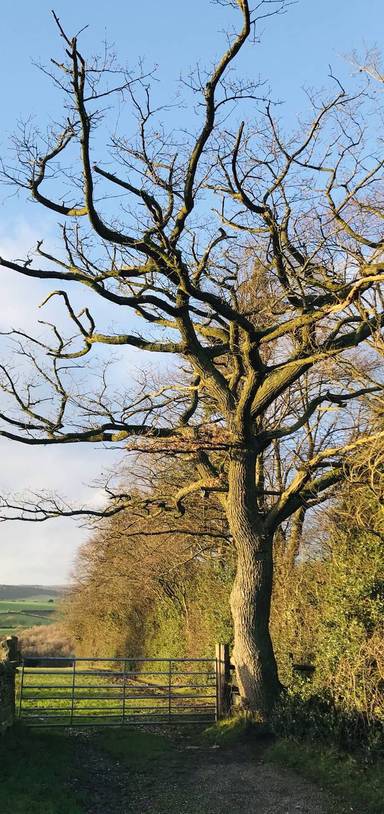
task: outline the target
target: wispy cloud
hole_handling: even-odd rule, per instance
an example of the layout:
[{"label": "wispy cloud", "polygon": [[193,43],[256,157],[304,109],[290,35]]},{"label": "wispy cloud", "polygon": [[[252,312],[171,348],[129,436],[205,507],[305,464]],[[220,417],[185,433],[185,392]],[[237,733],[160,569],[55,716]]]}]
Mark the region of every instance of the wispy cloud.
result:
[{"label": "wispy cloud", "polygon": [[[0,439],[0,494],[51,491],[73,503],[100,507],[103,497],[101,491],[88,487],[104,471],[111,468],[118,455],[101,447],[92,448],[88,445],[57,447],[28,447]],[[70,520],[55,520],[43,523],[13,522],[0,524],[0,582],[34,582],[57,583],[64,582],[70,573],[75,553],[88,532]],[[42,319],[61,325],[68,324],[61,298],[53,298],[42,311],[38,307],[55,285],[26,277],[0,268],[0,331],[5,332],[18,329],[34,336],[41,336],[46,329],[38,323]],[[161,370],[166,381],[171,377],[169,372],[175,363],[167,354],[149,354],[127,347],[118,352],[122,362],[110,369],[111,389],[121,393],[146,373],[151,379],[151,369],[157,376]],[[29,251],[33,250],[39,237],[45,233],[48,243],[56,244],[50,222],[32,226],[22,220],[16,220],[7,227],[0,227],[0,255],[10,259],[25,259]],[[89,305],[99,329],[113,332],[123,324],[125,330],[134,331],[138,320],[124,309],[113,309],[83,287],[72,286],[70,291],[71,301],[75,310]],[[0,348],[3,362],[11,363],[10,343],[4,336]],[[111,347],[97,349],[100,360],[111,358]],[[22,377],[23,369],[19,358],[16,367]],[[95,382],[90,378],[90,390]]]},{"label": "wispy cloud", "polygon": [[[89,486],[112,461],[112,455],[100,448],[80,447],[29,448],[0,438],[0,493],[22,493],[32,490],[36,492],[48,489],[73,502],[100,505],[102,499],[100,490],[93,490]],[[41,523],[11,521],[0,525],[0,582],[16,583],[20,582],[61,583],[67,581],[71,572],[76,551],[88,532],[70,520],[54,520]],[[19,276],[13,272],[0,269],[0,331],[8,331],[16,328],[32,334],[40,330],[38,321],[43,315],[37,308],[53,285]],[[36,231],[24,222],[14,223],[7,229],[0,230],[0,255],[10,259],[25,258],[28,251],[36,245]],[[61,305],[58,301],[50,306],[49,318],[59,318]],[[6,353],[5,344],[1,349],[2,354]],[[6,362],[8,358],[3,355],[1,361]]]}]

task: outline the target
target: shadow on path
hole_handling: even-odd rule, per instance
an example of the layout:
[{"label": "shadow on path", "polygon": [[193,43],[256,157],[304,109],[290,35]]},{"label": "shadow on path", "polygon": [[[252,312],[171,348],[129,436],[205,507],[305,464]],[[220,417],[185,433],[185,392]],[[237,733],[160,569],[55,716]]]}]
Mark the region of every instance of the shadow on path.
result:
[{"label": "shadow on path", "polygon": [[223,748],[196,742],[196,737],[182,733],[163,734],[133,730],[110,730],[110,733],[73,732],[78,765],[81,769],[79,776],[71,781],[72,788],[81,795],[85,811],[89,814],[211,814],[327,814],[332,810],[329,796],[319,788],[289,770],[280,769],[263,760],[263,747],[252,744],[239,744]]}]

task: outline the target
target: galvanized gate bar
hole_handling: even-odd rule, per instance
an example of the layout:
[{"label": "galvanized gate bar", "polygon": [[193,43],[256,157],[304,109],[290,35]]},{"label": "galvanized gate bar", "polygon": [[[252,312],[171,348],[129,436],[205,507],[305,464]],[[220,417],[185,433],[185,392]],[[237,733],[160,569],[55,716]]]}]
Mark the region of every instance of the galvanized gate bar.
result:
[{"label": "galvanized gate bar", "polygon": [[[19,718],[29,726],[114,726],[127,724],[174,723],[209,723],[217,717],[217,664],[215,658],[143,658],[60,657],[43,659],[35,667],[36,659],[24,657],[19,673]],[[166,668],[150,670],[150,664]]]}]

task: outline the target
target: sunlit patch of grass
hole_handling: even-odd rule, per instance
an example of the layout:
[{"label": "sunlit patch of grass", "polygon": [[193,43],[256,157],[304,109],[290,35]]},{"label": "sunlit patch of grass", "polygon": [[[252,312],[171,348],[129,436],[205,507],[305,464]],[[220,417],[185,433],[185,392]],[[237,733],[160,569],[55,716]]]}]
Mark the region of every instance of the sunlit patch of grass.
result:
[{"label": "sunlit patch of grass", "polygon": [[256,721],[246,713],[240,713],[230,718],[220,720],[204,730],[204,739],[210,743],[220,746],[230,746],[239,743],[252,743],[256,746],[264,747],[273,737],[270,732],[270,728]]},{"label": "sunlit patch of grass", "polygon": [[250,726],[249,722],[245,716],[237,716],[235,717],[221,720],[209,727],[204,732],[204,738],[206,741],[220,745],[228,745],[236,742],[242,739],[248,735],[250,730]]}]

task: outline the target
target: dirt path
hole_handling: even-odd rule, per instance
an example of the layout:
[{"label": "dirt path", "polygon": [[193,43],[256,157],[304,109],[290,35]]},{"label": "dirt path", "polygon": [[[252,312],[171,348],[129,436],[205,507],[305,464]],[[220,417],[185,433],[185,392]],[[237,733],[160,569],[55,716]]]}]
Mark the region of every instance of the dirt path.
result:
[{"label": "dirt path", "polygon": [[255,751],[247,746],[237,746],[233,749],[224,749],[207,746],[194,746],[181,741],[175,749],[154,758],[129,761],[109,755],[92,737],[79,737],[76,745],[79,763],[83,768],[81,777],[75,779],[72,784],[82,794],[85,810],[89,814],[194,814],[326,814],[332,809],[330,800],[322,790],[291,772],[273,766],[264,761],[260,750]]}]

